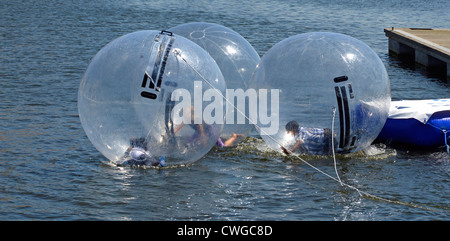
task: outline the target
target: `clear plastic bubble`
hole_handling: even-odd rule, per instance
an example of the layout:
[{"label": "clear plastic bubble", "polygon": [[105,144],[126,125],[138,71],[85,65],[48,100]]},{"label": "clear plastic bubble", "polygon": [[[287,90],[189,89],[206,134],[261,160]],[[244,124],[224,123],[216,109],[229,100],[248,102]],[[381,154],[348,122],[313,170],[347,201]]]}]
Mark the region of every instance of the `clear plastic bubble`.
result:
[{"label": "clear plastic bubble", "polygon": [[[191,163],[201,158],[214,146],[223,128],[223,121],[211,122],[211,112],[217,114],[216,119],[222,119],[225,106],[223,102],[217,102],[213,99],[215,91],[225,92],[226,87],[224,79],[218,66],[208,53],[196,44],[186,38],[164,31],[147,30],[131,33],[114,40],[99,51],[91,61],[81,81],[78,94],[78,105],[81,122],[88,137],[95,147],[107,158],[116,163],[121,163],[133,147],[138,147],[156,159],[165,155],[166,166]],[[203,77],[210,83],[204,83]],[[208,118],[204,119],[205,114]]]},{"label": "clear plastic bubble", "polygon": [[[249,112],[248,102],[242,92],[235,92],[238,88],[247,91],[252,74],[260,59],[259,55],[249,42],[239,34],[231,29],[218,24],[201,22],[194,22],[179,25],[168,30],[183,36],[196,43],[208,52],[214,58],[222,72],[229,90],[236,95],[229,95],[231,103],[241,110],[247,117]],[[248,136],[254,126],[229,103],[225,103],[228,104],[226,111],[227,119],[221,137],[226,145],[235,145]]]},{"label": "clear plastic bubble", "polygon": [[273,46],[262,58],[252,78],[251,87],[259,89],[279,89],[279,101],[273,100],[268,104],[269,112],[278,122],[274,121],[264,123],[258,120],[258,124],[261,128],[261,134],[266,143],[274,150],[280,151],[280,144],[285,146],[287,150],[308,154],[329,154],[333,142],[336,152],[353,152],[369,146],[381,130],[387,118],[390,104],[390,84],[388,75],[382,62],[373,50],[361,41],[343,34],[322,32],[315,32],[296,35],[286,39]]}]

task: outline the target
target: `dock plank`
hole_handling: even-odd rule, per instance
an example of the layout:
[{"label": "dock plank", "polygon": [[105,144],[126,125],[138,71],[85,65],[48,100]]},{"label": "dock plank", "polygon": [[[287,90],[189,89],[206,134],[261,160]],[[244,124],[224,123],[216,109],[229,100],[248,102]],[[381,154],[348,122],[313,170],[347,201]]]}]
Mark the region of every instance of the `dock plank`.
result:
[{"label": "dock plank", "polygon": [[444,72],[447,76],[446,78],[449,83],[450,79],[450,29],[417,28],[385,28],[384,31],[389,40],[389,51],[399,55],[414,56],[416,62],[429,68],[435,70],[439,67],[440,71]]},{"label": "dock plank", "polygon": [[450,49],[450,30],[444,29],[434,29],[426,30],[410,29],[404,28],[406,29],[399,29],[405,32],[409,33],[423,39],[427,40],[436,44],[444,47]]}]

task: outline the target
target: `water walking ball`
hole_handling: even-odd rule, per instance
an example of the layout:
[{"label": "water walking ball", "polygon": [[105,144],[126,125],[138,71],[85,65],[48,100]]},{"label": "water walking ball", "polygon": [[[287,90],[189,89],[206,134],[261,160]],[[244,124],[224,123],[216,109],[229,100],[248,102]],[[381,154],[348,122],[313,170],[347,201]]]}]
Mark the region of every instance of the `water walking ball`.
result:
[{"label": "water walking ball", "polygon": [[[348,153],[364,149],[370,145],[382,129],[387,118],[390,104],[390,84],[388,75],[382,62],[373,50],[361,41],[343,34],[322,32],[316,32],[296,35],[288,38],[276,44],[263,56],[252,78],[252,87],[259,89],[278,89],[278,98],[269,99],[268,112],[271,122],[258,120],[258,128],[263,139],[272,149],[281,151],[280,144],[288,150],[308,154],[329,154],[333,147],[336,152]],[[298,143],[297,149],[293,146]]]},{"label": "water walking ball", "polygon": [[[225,106],[216,92],[225,92],[226,84],[219,68],[210,55],[195,43],[183,37],[164,31],[145,30],[131,33],[118,38],[105,46],[92,59],[81,81],[78,94],[78,105],[81,122],[88,137],[95,147],[107,158],[116,163],[122,160],[131,147],[139,147],[145,149],[155,157],[165,156],[167,166],[192,163],[204,156],[215,144],[223,128],[223,119]],[[203,82],[204,77],[209,83]]]},{"label": "water walking ball", "polygon": [[[202,22],[194,22],[179,25],[168,30],[187,38],[196,43],[208,52],[216,61],[224,76],[229,93],[228,97],[230,102],[226,102],[226,119],[224,129],[221,136],[224,141],[229,140],[235,133],[238,138],[233,142],[227,142],[233,145],[237,144],[247,136],[253,128],[253,125],[244,117],[249,115],[249,108],[248,101],[245,100],[245,91],[248,89],[252,74],[260,59],[259,55],[249,42],[239,34],[231,29],[218,24]],[[233,105],[242,111],[243,115],[233,107]]]}]

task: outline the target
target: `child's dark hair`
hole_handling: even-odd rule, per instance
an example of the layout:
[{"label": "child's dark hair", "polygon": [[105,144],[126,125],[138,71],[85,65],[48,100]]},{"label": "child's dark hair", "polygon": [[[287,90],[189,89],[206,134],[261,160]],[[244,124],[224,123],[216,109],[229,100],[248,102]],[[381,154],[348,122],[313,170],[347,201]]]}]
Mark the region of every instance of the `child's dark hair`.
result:
[{"label": "child's dark hair", "polygon": [[285,127],[286,127],[286,131],[291,131],[298,132],[299,128],[299,124],[295,121],[291,121],[287,123]]},{"label": "child's dark hair", "polygon": [[148,144],[145,138],[143,137],[139,137],[141,138],[131,138],[130,140],[130,144],[133,148],[136,147],[140,147],[146,150],[147,150],[147,144]]}]

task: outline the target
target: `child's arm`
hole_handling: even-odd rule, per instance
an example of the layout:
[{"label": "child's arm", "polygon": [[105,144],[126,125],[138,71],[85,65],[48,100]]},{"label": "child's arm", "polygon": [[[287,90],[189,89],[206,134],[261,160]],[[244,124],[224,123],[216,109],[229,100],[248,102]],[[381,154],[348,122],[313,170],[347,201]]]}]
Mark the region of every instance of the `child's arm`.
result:
[{"label": "child's arm", "polygon": [[288,155],[293,152],[304,143],[304,141],[300,139],[300,140],[297,141],[291,149],[292,150],[288,150],[282,146],[281,148],[284,153]]},{"label": "child's arm", "polygon": [[182,123],[176,127],[174,131],[175,135],[184,125],[184,123]]}]

